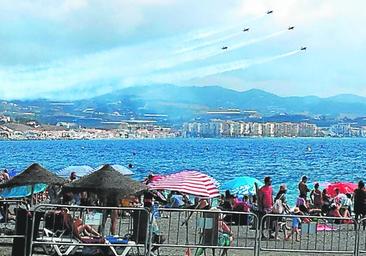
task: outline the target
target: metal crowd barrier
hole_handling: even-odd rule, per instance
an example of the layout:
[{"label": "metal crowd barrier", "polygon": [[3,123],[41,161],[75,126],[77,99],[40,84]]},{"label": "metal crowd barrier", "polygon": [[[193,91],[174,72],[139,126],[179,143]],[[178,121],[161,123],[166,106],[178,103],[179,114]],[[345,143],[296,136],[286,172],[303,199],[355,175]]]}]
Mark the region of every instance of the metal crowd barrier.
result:
[{"label": "metal crowd barrier", "polygon": [[358,240],[357,255],[362,255],[366,254],[366,218],[361,218],[358,222]]},{"label": "metal crowd barrier", "polygon": [[[354,255],[357,249],[358,223],[351,218],[343,218],[316,216],[292,215],[267,214],[261,219],[260,230],[260,235],[258,251],[258,255],[262,252],[266,251],[279,252],[302,253],[320,253],[343,254],[349,254]],[[292,232],[292,227],[299,219],[301,221],[298,237],[295,233],[290,237],[287,236]]]},{"label": "metal crowd barrier", "polygon": [[[152,226],[152,251],[158,248],[161,250],[182,250],[178,255],[184,254],[184,250],[192,250],[196,252],[190,255],[202,255],[206,250],[221,251],[218,255],[222,255],[229,250],[251,250],[255,256],[255,253],[257,245],[258,219],[255,214],[247,212],[240,212],[212,210],[180,209],[160,208],[158,212],[153,212],[154,216]],[[230,243],[230,237],[224,234],[223,229],[223,222],[226,223],[231,232],[232,241]]]},{"label": "metal crowd barrier", "polygon": [[[31,256],[35,248],[40,248],[48,254],[54,253],[57,255],[68,255],[73,253],[77,250],[100,250],[106,253],[110,253],[117,256],[122,255],[126,255],[130,249],[142,250],[145,256],[149,250],[148,241],[150,229],[151,215],[145,208],[115,207],[98,207],[80,206],[54,205],[44,204],[36,206],[33,215],[42,214],[43,217],[39,223],[33,217],[31,234],[35,234],[28,243],[30,244],[30,254]],[[87,233],[93,234],[90,228],[102,235],[101,237],[85,237],[78,237],[79,230],[76,223],[80,221],[89,227],[84,226]],[[115,225],[115,233],[111,234],[112,221]]]},{"label": "metal crowd barrier", "polygon": [[22,202],[22,200],[10,199],[0,199],[0,245],[3,246],[11,246],[13,243],[13,239],[16,238],[23,238],[26,236],[22,235],[16,235],[15,224],[15,218],[16,210]]},{"label": "metal crowd barrier", "polygon": [[[78,250],[96,249],[107,250],[114,255],[123,256],[128,255],[129,250],[137,250],[139,255],[149,255],[153,251],[157,250],[165,255],[183,255],[185,250],[190,250],[191,255],[201,255],[207,251],[219,251],[219,255],[230,254],[230,251],[251,251],[255,256],[267,252],[288,253],[299,254],[320,253],[358,255],[366,254],[366,234],[363,228],[366,218],[358,222],[351,218],[340,218],[313,216],[267,214],[260,219],[252,213],[212,210],[180,209],[161,208],[150,212],[144,208],[114,207],[95,207],[52,205],[37,205],[31,215],[30,232],[26,231],[26,236],[21,236],[29,246],[29,250],[24,249],[24,255],[32,255],[33,249],[41,249],[48,254],[61,255],[68,255]],[[66,214],[72,220],[80,219],[103,235],[106,240],[87,241],[78,239],[75,235],[76,230],[74,225],[68,227],[61,214]],[[302,219],[297,242],[295,233],[288,240],[284,240],[292,229],[292,225],[295,218]],[[226,239],[222,232],[223,222],[227,224],[231,232],[232,241]],[[115,216],[115,236],[112,240],[108,239],[112,222],[110,216]],[[269,238],[271,234],[278,237],[273,239]],[[42,218],[35,218],[38,214]],[[263,234],[266,238],[262,239]]]}]

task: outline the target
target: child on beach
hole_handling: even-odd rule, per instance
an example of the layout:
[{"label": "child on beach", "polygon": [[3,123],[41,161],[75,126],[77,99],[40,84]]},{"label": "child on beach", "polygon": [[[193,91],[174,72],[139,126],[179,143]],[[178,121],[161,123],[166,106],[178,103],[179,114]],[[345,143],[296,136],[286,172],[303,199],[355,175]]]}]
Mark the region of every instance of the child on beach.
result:
[{"label": "child on beach", "polygon": [[[287,235],[288,236],[284,239],[287,241],[291,238],[294,233],[295,233],[295,237],[296,241],[300,242],[300,233],[299,228],[301,221],[301,219],[297,217],[293,217],[292,220],[292,228],[291,233]],[[294,215],[302,215],[302,214],[298,207],[295,207],[294,210]]]}]

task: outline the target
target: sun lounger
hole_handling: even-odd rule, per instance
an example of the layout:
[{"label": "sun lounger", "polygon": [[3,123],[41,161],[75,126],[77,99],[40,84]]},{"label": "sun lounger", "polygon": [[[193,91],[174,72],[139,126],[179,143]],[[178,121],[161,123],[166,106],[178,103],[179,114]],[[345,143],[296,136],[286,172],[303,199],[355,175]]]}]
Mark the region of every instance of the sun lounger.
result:
[{"label": "sun lounger", "polygon": [[[83,251],[83,255],[87,253],[87,251],[99,250],[109,255],[108,249],[114,256],[125,256],[129,252],[131,248],[136,243],[126,240],[128,239],[121,239],[117,237],[108,237],[104,238],[96,237],[82,237],[78,236],[76,237],[72,229],[73,227],[69,225],[65,224],[64,218],[66,216],[57,212],[49,212],[49,214],[46,214],[45,221],[45,226],[43,229],[43,236],[37,238],[37,242],[50,243],[50,245],[43,244],[42,246],[47,254],[54,252],[59,256],[63,256],[73,254],[77,249],[85,244]],[[107,244],[111,246],[92,246],[89,244]],[[125,247],[119,254],[114,247],[119,248]]]},{"label": "sun lounger", "polygon": [[[93,243],[97,244],[104,243],[110,245],[108,247],[115,256],[126,256],[135,244],[135,242],[122,239],[115,237],[106,237],[106,239],[103,239],[103,243],[100,239],[91,239],[93,238],[88,239],[86,238],[81,241],[74,237],[66,236],[58,236],[50,230],[44,228],[44,235],[36,240],[39,242],[47,242],[54,243],[50,245],[50,250],[44,244],[43,248],[47,254],[54,252],[59,256],[66,256],[75,253],[78,248],[82,243],[87,244],[93,244]],[[123,247],[123,249],[120,253],[115,249]]]}]

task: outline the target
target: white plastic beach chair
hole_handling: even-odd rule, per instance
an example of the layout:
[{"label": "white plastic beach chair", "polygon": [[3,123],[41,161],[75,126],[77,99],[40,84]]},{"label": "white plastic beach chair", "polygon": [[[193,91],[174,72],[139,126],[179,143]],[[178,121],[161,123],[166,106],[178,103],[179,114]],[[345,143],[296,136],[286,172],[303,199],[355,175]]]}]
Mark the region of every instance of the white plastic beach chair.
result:
[{"label": "white plastic beach chair", "polygon": [[[75,253],[75,252],[79,246],[80,242],[80,241],[75,238],[58,236],[53,232],[52,231],[45,228],[43,229],[45,236],[42,237],[37,239],[37,241],[57,243],[64,243],[59,245],[58,244],[54,244],[50,245],[51,249],[48,249],[46,245],[42,246],[45,252],[45,253],[49,254],[53,252],[53,251],[59,256],[66,256]],[[115,248],[116,247],[121,247],[117,245],[114,245],[106,241],[106,244],[108,244],[110,249],[114,256],[127,256],[130,251],[135,244],[135,242],[131,241],[130,240],[124,248],[121,254],[119,254]],[[68,242],[68,245],[63,244]]]},{"label": "white plastic beach chair", "polygon": [[64,256],[69,255],[75,252],[77,248],[77,243],[79,242],[75,239],[70,237],[63,237],[62,234],[59,236],[55,235],[57,234],[55,233],[50,230],[46,228],[43,229],[44,234],[45,235],[37,239],[37,241],[42,242],[63,243],[67,243],[71,245],[69,245],[59,244],[61,245],[55,244],[51,244],[50,246],[50,250],[46,245],[42,245],[42,247],[47,254],[51,253],[51,252],[55,251],[58,256]]}]

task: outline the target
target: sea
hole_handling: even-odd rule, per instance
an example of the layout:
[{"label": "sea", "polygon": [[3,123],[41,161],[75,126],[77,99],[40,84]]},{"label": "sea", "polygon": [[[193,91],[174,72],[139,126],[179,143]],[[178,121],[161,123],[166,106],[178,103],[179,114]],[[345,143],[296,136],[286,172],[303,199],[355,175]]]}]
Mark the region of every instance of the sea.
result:
[{"label": "sea", "polygon": [[168,174],[187,169],[199,170],[213,177],[221,184],[240,176],[251,176],[261,180],[266,176],[272,176],[274,190],[277,191],[281,184],[286,184],[288,188],[288,196],[291,203],[295,200],[297,193],[297,185],[302,175],[309,176],[309,186],[312,187],[314,182],[322,182],[345,181],[356,182],[361,179],[365,179],[366,171],[366,139],[354,138],[254,138],[232,139],[172,139],[116,140],[80,140],[0,141],[0,167],[21,171],[31,164],[37,162],[49,170],[55,172],[65,167],[73,165],[88,165],[94,168],[107,163],[112,164],[133,165],[134,179],[141,180],[150,173],[159,174]]}]

